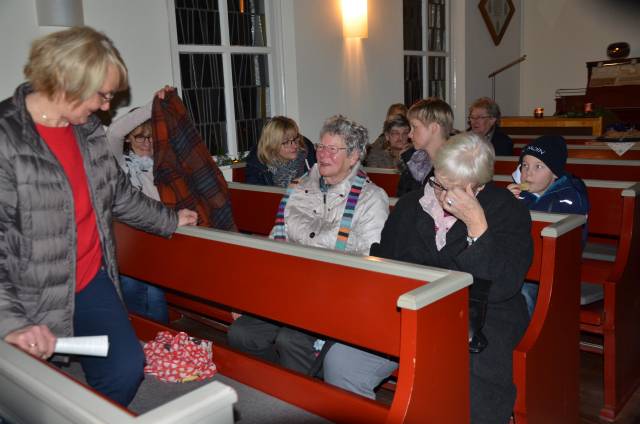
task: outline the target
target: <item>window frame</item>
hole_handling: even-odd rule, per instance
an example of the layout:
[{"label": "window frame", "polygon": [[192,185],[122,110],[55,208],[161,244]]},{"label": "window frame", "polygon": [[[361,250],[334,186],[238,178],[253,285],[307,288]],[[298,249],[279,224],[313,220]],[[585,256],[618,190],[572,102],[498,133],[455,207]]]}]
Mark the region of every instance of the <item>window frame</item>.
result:
[{"label": "window frame", "polygon": [[403,50],[403,70],[406,56],[420,57],[422,65],[422,80],[423,84],[422,91],[422,98],[427,98],[429,95],[429,57],[445,57],[445,75],[446,79],[445,90],[445,101],[450,102],[453,91],[452,88],[451,48],[451,4],[453,0],[445,0],[444,6],[445,14],[445,28],[444,51],[433,51],[428,49],[429,45],[428,8],[428,0],[418,0],[421,4],[421,22],[422,36],[421,38],[422,50]]},{"label": "window frame", "polygon": [[237,134],[236,114],[234,100],[234,91],[232,75],[232,65],[231,54],[238,54],[266,55],[268,67],[268,77],[270,90],[269,107],[272,116],[278,115],[283,108],[285,97],[282,46],[283,41],[281,12],[282,8],[282,0],[264,0],[267,45],[263,47],[247,46],[230,46],[230,38],[228,14],[228,0],[218,0],[220,32],[221,41],[220,45],[178,45],[175,7],[175,0],[167,0],[171,59],[173,84],[182,97],[182,82],[179,55],[183,53],[221,54],[222,58],[222,64],[224,88],[224,98],[226,125],[227,157],[236,158],[247,151],[240,152]]}]

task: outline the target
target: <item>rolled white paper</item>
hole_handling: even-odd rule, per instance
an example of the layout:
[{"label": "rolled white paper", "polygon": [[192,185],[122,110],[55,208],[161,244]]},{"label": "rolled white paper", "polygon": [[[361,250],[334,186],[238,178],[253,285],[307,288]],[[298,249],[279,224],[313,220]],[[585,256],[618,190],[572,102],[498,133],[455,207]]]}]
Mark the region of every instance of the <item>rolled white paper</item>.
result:
[{"label": "rolled white paper", "polygon": [[66,354],[71,354],[106,357],[109,349],[109,343],[107,334],[102,336],[73,337],[63,338],[58,338],[55,347],[55,353]]}]

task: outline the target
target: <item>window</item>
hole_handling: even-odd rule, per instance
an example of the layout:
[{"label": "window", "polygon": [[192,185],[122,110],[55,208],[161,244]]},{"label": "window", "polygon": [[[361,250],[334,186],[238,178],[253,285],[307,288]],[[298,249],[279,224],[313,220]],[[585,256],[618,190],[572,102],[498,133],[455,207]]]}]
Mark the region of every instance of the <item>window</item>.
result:
[{"label": "window", "polygon": [[445,0],[403,0],[403,29],[404,51],[404,87],[405,104],[412,105],[416,100],[430,96],[437,96],[445,100],[449,98],[449,85],[448,81],[449,69],[449,50],[448,5]]},{"label": "window", "polygon": [[170,10],[175,10],[175,21],[171,22],[173,37],[174,78],[185,104],[203,139],[212,155],[226,155],[236,157],[256,144],[265,121],[271,116],[273,107],[272,90],[272,67],[274,52],[269,22],[271,1],[259,0],[170,0]]}]

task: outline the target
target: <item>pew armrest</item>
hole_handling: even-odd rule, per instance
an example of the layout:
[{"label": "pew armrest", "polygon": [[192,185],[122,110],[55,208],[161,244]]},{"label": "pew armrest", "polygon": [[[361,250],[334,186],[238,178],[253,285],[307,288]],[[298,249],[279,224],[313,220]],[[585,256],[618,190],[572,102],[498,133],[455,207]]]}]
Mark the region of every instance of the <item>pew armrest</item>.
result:
[{"label": "pew armrest", "polygon": [[450,271],[444,275],[432,280],[430,283],[426,284],[400,296],[397,303],[398,307],[411,310],[417,310],[425,307],[447,296],[472,284],[473,280],[471,275],[463,272]]}]

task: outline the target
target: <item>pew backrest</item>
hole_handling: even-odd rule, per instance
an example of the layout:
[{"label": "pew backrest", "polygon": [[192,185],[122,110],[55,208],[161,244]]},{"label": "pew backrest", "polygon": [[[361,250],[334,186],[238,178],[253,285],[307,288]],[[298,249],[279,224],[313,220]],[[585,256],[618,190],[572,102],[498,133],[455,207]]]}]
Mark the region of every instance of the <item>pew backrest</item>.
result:
[{"label": "pew backrest", "polygon": [[[567,171],[583,179],[596,179],[605,177],[607,180],[624,181],[640,181],[640,160],[605,160],[591,159],[569,158],[565,166]],[[516,168],[520,157],[514,156],[497,156],[496,159],[494,169],[495,174],[505,174],[510,175]]]},{"label": "pew backrest", "polygon": [[39,360],[0,340],[0,416],[12,423],[32,423],[123,424],[182,423],[201,423],[204,416],[212,423],[233,423],[233,405],[237,400],[237,394],[233,389],[217,381],[208,384],[139,416],[135,415],[84,386],[51,365]]},{"label": "pew backrest", "polygon": [[[621,155],[620,155],[610,147],[604,143],[592,142],[592,144],[567,144],[568,156],[570,158],[592,159],[601,160],[640,160],[640,148],[636,147],[633,147]],[[518,143],[514,144],[513,155],[515,156],[519,156],[526,145],[527,144]]]},{"label": "pew backrest", "polygon": [[[255,360],[218,346],[214,352],[219,370],[262,390],[273,390],[277,396],[333,420],[347,422],[404,422],[426,417],[427,421],[440,422],[451,416],[455,422],[468,422],[468,296],[465,288],[473,282],[469,274],[374,258],[358,257],[333,251],[278,242],[261,237],[196,227],[182,227],[169,241],[117,224],[115,230],[121,272],[181,293],[204,302],[211,302],[333,339],[399,358],[400,370],[396,394],[390,408]],[[429,340],[438,340],[438,349],[428,349]],[[134,253],[145,251],[144,258]],[[308,388],[314,391],[302,396]],[[337,403],[329,408],[331,400]]]}]

